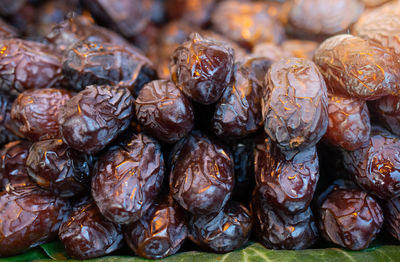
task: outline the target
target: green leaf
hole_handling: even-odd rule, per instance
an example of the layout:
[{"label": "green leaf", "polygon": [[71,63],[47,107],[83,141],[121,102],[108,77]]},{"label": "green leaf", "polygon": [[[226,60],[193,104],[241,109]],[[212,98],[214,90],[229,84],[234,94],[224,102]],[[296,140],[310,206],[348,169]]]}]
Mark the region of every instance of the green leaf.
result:
[{"label": "green leaf", "polygon": [[1,258],[0,259],[1,262],[29,262],[41,259],[45,259],[49,257],[44,253],[42,249],[38,247],[36,247],[27,252],[23,254],[11,257]]},{"label": "green leaf", "polygon": [[49,257],[54,260],[67,260],[68,258],[68,257],[61,242],[62,241],[54,241],[54,242],[43,244],[40,246],[43,250],[48,256]]},{"label": "green leaf", "polygon": [[[294,251],[276,250],[270,250],[257,243],[254,243],[241,250],[237,250],[227,254],[215,254],[195,251],[180,253],[162,260],[169,262],[209,262],[213,261],[224,262],[256,262],[260,261],[275,262],[323,262],[327,261],[332,262],[380,262],[378,261],[390,262],[400,261],[400,255],[399,246],[393,245],[380,245],[361,251],[347,251],[339,248],[311,249]],[[136,257],[122,256],[109,256],[97,259],[85,260],[92,262],[133,262],[156,261],[154,260],[148,260]],[[38,260],[35,262],[50,262],[55,260]],[[70,262],[77,262],[80,260],[70,260]]]}]

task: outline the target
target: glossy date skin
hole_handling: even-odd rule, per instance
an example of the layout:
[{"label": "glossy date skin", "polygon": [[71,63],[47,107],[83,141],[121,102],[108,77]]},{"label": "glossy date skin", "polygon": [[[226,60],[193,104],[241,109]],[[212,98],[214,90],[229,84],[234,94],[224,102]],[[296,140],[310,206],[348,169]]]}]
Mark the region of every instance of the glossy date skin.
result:
[{"label": "glossy date skin", "polygon": [[277,19],[268,14],[268,4],[260,2],[253,2],[225,1],[218,4],[213,12],[211,21],[216,30],[240,44],[246,48],[250,49],[255,45],[262,42],[271,42],[279,44],[285,39],[285,33],[283,28]]},{"label": "glossy date skin", "polygon": [[322,235],[329,241],[351,250],[361,250],[367,248],[372,241],[379,232],[383,223],[383,216],[381,208],[375,200],[364,191],[357,189],[336,189],[329,194],[319,209],[320,227]]},{"label": "glossy date skin", "polygon": [[267,248],[272,249],[296,250],[305,249],[313,245],[317,241],[319,233],[313,214],[310,208],[309,208],[304,211],[289,215],[281,210],[269,205],[267,201],[264,201],[262,197],[256,193],[253,195],[252,206],[252,214],[254,222],[253,231],[259,242]]},{"label": "glossy date skin", "polygon": [[58,123],[58,118],[60,110],[64,105],[73,95],[69,92],[61,89],[49,88],[44,89],[35,89],[27,90],[20,94],[14,102],[11,111],[11,118],[14,122],[19,132],[23,137],[32,141],[36,141],[56,138],[60,138],[60,135]]},{"label": "glossy date skin", "polygon": [[163,142],[171,144],[178,141],[190,132],[194,125],[194,116],[192,106],[190,101],[175,85],[172,81],[166,80],[158,80],[148,83],[143,87],[135,101],[136,113],[136,118],[143,127],[143,130]]},{"label": "glossy date skin", "polygon": [[164,161],[160,146],[157,141],[143,134],[134,134],[132,138],[125,146],[112,149],[104,154],[97,162],[93,171],[92,186],[92,195],[102,214],[109,220],[115,223],[122,224],[130,224],[140,219],[152,205],[160,190],[164,175]]},{"label": "glossy date skin", "polygon": [[199,132],[194,132],[179,142],[172,151],[171,171],[169,184],[170,188],[170,193],[177,202],[186,210],[195,215],[204,215],[218,212],[224,207],[231,195],[234,184],[234,177],[233,160],[227,151],[214,141]]},{"label": "glossy date skin", "polygon": [[330,94],[328,97],[328,106],[329,120],[327,132],[324,136],[324,140],[328,142],[329,144],[343,148],[345,150],[352,151],[356,150],[366,143],[368,142],[371,128],[368,108],[365,101],[357,99],[338,96]]},{"label": "glossy date skin", "polygon": [[392,133],[399,136],[400,134],[400,96],[386,96],[374,101],[370,105],[375,116],[379,123],[383,125],[386,128]]},{"label": "glossy date skin", "polygon": [[397,197],[386,202],[383,208],[385,221],[385,225],[386,229],[392,236],[398,240],[400,240],[400,198],[398,197]]},{"label": "glossy date skin", "polygon": [[[115,85],[128,88],[133,94],[139,91],[145,83],[143,82],[144,72],[152,73],[152,65],[150,61],[137,50],[123,46],[105,43],[87,42],[78,42],[65,51],[63,59],[63,72],[73,88],[77,91],[83,90],[86,86],[95,84],[100,85]],[[155,71],[150,75],[155,76]]]},{"label": "glossy date skin", "polygon": [[271,61],[262,57],[251,57],[241,63],[237,64],[234,72],[235,82],[231,85],[227,87],[220,100],[218,101],[212,121],[213,130],[216,135],[223,138],[240,138],[255,132],[262,126],[261,103],[261,96],[265,74],[271,64]]},{"label": "glossy date skin", "polygon": [[256,187],[259,195],[273,207],[279,208],[280,210],[289,214],[294,214],[305,211],[309,206],[313,197],[319,177],[319,165],[317,153],[315,147],[309,148],[294,155],[292,159],[287,160],[276,145],[267,137],[264,139],[259,139],[255,147],[254,154],[254,164]]},{"label": "glossy date skin", "polygon": [[66,221],[59,227],[58,235],[66,251],[71,258],[78,259],[87,259],[99,257],[110,253],[123,246],[123,235],[121,226],[113,223],[103,217],[95,204],[92,202],[72,213]]},{"label": "glossy date skin", "polygon": [[245,206],[236,202],[229,202],[219,213],[200,216],[191,216],[189,223],[189,238],[196,244],[206,250],[217,253],[226,253],[242,247],[249,240],[252,224],[250,213]]},{"label": "glossy date skin", "polygon": [[400,69],[398,66],[397,56],[390,52],[380,45],[354,36],[344,34],[331,37],[323,42],[316,51],[314,55],[314,60],[325,79],[327,85],[331,93],[345,96],[349,96],[365,100],[374,100],[384,96],[399,94],[398,84],[400,77]]},{"label": "glossy date skin", "polygon": [[293,28],[292,30],[298,35],[301,31],[303,34],[314,35],[331,35],[336,34],[345,30],[353,23],[357,21],[363,10],[364,6],[360,0],[304,0],[300,1],[293,1],[289,15],[289,23]]},{"label": "glossy date skin", "polygon": [[0,257],[11,256],[22,253],[33,247],[41,244],[56,238],[58,230],[62,222],[66,220],[69,213],[70,207],[69,203],[65,200],[51,195],[50,192],[43,190],[35,186],[24,187],[9,191],[0,192]]},{"label": "glossy date skin", "polygon": [[344,166],[353,174],[356,181],[359,186],[368,192],[380,198],[388,200],[398,196],[400,196],[400,179],[398,175],[400,168],[400,142],[399,138],[382,129],[375,126],[371,131],[371,136],[369,142],[357,150],[353,151],[347,151],[343,152],[344,158]]},{"label": "glossy date skin", "polygon": [[54,52],[46,45],[36,42],[18,39],[4,39],[0,41],[0,89],[13,94],[17,94],[28,89],[39,89],[52,87],[60,83],[63,77],[61,70],[61,57]]},{"label": "glossy date skin", "polygon": [[65,104],[60,111],[58,121],[60,132],[65,143],[76,150],[87,154],[98,152],[118,136],[123,131],[129,126],[133,113],[133,106],[134,100],[129,90],[123,87],[103,86],[92,85],[87,87],[69,100]]},{"label": "glossy date skin", "polygon": [[234,68],[234,53],[231,48],[220,42],[203,38],[199,34],[195,33],[190,36],[190,39],[175,50],[172,56],[170,66],[171,78],[178,87],[188,96],[196,102],[207,105],[215,103],[221,96],[223,92],[230,82]]},{"label": "glossy date skin", "polygon": [[313,146],[320,140],[327,130],[328,122],[328,102],[326,85],[323,78],[315,64],[308,60],[300,58],[286,58],[278,61],[271,66],[265,78],[266,87],[262,102],[262,112],[264,120],[264,130],[285,154],[289,158],[296,152]]},{"label": "glossy date skin", "polygon": [[90,176],[90,170],[92,166],[92,158],[70,148],[60,139],[52,139],[34,143],[30,149],[29,154],[26,161],[26,165],[29,176],[38,185],[43,188],[51,191],[52,193],[61,197],[72,197],[89,190]]},{"label": "glossy date skin", "polygon": [[166,200],[158,200],[152,205],[144,216],[137,221],[129,225],[125,229],[125,238],[128,245],[134,252],[138,256],[149,259],[161,259],[174,254],[178,251],[187,237],[188,232],[186,215],[181,207],[171,199]]},{"label": "glossy date skin", "polygon": [[26,168],[26,162],[31,144],[30,142],[22,140],[19,140],[8,143],[0,150],[0,191],[5,190],[12,188],[23,187],[34,184],[29,178]]}]

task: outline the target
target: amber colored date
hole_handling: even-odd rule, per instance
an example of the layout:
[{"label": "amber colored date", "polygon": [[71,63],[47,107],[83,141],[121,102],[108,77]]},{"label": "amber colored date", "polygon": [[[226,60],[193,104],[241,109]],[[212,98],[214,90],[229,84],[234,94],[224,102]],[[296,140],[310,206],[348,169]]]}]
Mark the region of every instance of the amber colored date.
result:
[{"label": "amber colored date", "polygon": [[93,171],[92,186],[92,195],[102,214],[109,220],[119,224],[127,224],[132,223],[138,220],[143,216],[153,203],[159,193],[164,176],[164,161],[160,146],[157,141],[143,134],[132,135],[131,139],[125,146],[115,148],[105,153],[97,162]]},{"label": "amber colored date", "polygon": [[60,110],[64,105],[73,95],[69,92],[64,90],[52,88],[48,88],[44,89],[37,89],[27,90],[20,94],[14,102],[11,111],[11,117],[19,132],[23,137],[32,141],[36,141],[56,138],[60,138],[60,135],[58,123],[58,118]]},{"label": "amber colored date", "polygon": [[344,34],[331,37],[323,42],[315,52],[314,57],[314,62],[316,63],[325,79],[327,86],[333,94],[348,96],[365,100],[374,100],[383,96],[400,94],[398,83],[400,79],[400,69],[398,66],[398,57],[380,45],[363,39],[359,37]]},{"label": "amber colored date", "polygon": [[66,200],[54,196],[46,191],[33,186],[31,187],[24,187],[13,190],[0,193],[0,257],[10,256],[22,253],[33,247],[56,238],[59,227],[62,222],[66,220],[69,213],[70,205]]},{"label": "amber colored date", "polygon": [[186,239],[188,232],[186,215],[180,206],[171,199],[167,200],[158,200],[153,204],[142,218],[126,227],[125,232],[125,239],[129,246],[134,252],[138,256],[149,259],[160,259],[175,254],[180,248]]},{"label": "amber colored date", "polygon": [[123,246],[123,235],[121,226],[113,223],[107,220],[103,217],[95,204],[91,202],[71,214],[69,218],[60,226],[58,235],[68,255],[76,259],[86,259],[98,257],[108,254]]},{"label": "amber colored date", "polygon": [[129,90],[123,87],[105,86],[99,86],[93,85],[87,87],[69,100],[65,104],[60,111],[58,121],[60,132],[65,143],[69,146],[84,153],[94,153],[101,150],[129,126],[133,113],[133,106],[134,100]]}]

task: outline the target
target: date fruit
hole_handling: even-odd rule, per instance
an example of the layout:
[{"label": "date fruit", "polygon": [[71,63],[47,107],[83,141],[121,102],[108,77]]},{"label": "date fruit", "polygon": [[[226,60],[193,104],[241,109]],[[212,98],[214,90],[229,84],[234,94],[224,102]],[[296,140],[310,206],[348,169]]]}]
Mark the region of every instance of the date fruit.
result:
[{"label": "date fruit", "polygon": [[132,138],[125,146],[112,149],[105,153],[97,162],[93,171],[92,186],[92,195],[102,214],[109,220],[118,224],[127,224],[132,223],[140,219],[147,211],[153,203],[160,191],[164,175],[164,161],[160,145],[153,139],[143,134],[135,134]]},{"label": "date fruit", "polygon": [[89,259],[106,255],[123,246],[123,235],[121,226],[113,223],[103,217],[95,204],[91,202],[80,209],[72,213],[68,219],[60,227],[58,233],[60,239],[66,251],[71,258],[78,259]]},{"label": "date fruit", "polygon": [[265,131],[289,159],[297,151],[306,149],[315,145],[320,140],[327,130],[328,122],[328,101],[326,85],[324,80],[318,69],[313,62],[300,58],[286,58],[272,64],[265,78],[266,87],[262,102],[262,110],[264,121],[264,127]]},{"label": "date fruit", "polygon": [[400,240],[400,198],[398,197],[388,201],[385,203],[383,211],[384,211],[385,225],[386,229],[392,236],[398,240]]},{"label": "date fruit", "polygon": [[375,200],[364,191],[357,189],[336,189],[330,193],[319,208],[320,227],[322,235],[329,241],[351,250],[361,250],[367,248],[372,241],[379,232],[383,223],[383,216],[381,208]]},{"label": "date fruit", "polygon": [[374,115],[380,123],[392,133],[398,136],[400,135],[400,96],[386,96],[374,101],[370,104]]},{"label": "date fruit", "polygon": [[0,91],[0,146],[11,141],[19,139],[18,138],[12,131],[17,131],[15,125],[11,119],[11,111],[13,99],[12,97]]},{"label": "date fruit", "polygon": [[60,132],[65,143],[76,150],[89,154],[97,152],[101,150],[129,126],[133,113],[133,108],[134,100],[128,89],[122,87],[93,85],[87,87],[69,100],[65,104],[60,111],[58,121]]}]

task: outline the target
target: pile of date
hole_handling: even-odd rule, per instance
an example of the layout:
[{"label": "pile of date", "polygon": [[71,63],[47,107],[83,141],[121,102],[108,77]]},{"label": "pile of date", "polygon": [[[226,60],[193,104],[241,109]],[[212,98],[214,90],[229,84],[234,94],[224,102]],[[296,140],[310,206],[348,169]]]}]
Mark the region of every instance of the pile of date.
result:
[{"label": "pile of date", "polygon": [[59,239],[70,258],[84,259],[119,253],[120,248],[131,248],[130,254],[150,259],[163,258],[177,253],[180,249],[225,253],[241,248],[249,241],[256,241],[270,249],[312,249],[320,238],[345,249],[358,250],[366,249],[379,233],[400,238],[400,0],[313,0],[265,1],[235,0],[0,0],[0,257],[15,256],[41,244]]}]

